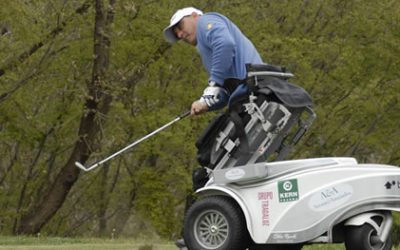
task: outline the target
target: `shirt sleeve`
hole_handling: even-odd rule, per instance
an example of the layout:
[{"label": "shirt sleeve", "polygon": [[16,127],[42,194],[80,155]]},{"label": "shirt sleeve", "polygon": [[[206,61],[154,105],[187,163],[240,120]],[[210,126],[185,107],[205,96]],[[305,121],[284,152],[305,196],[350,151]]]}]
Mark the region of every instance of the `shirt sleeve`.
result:
[{"label": "shirt sleeve", "polygon": [[212,60],[209,81],[214,81],[219,84],[222,85],[224,81],[228,76],[232,70],[233,66],[233,58],[235,55],[235,44],[234,40],[229,31],[227,26],[222,21],[214,20],[214,19],[202,23],[203,27],[201,28],[205,29],[205,37],[208,45],[212,51]]}]

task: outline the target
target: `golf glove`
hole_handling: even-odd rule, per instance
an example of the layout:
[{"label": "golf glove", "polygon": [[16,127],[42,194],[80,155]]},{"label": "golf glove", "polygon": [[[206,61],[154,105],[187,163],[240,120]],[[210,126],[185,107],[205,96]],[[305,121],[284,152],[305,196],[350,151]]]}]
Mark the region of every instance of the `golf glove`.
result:
[{"label": "golf glove", "polygon": [[226,90],[221,87],[215,86],[210,86],[205,89],[201,98],[200,99],[201,102],[205,102],[209,108],[209,110],[215,110],[221,108],[225,106],[229,99],[229,96]]}]

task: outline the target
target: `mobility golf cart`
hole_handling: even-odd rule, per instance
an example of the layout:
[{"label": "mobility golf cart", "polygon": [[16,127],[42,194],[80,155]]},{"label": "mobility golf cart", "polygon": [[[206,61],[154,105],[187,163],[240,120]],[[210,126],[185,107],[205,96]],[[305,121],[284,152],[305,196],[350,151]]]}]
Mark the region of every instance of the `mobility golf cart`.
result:
[{"label": "mobility golf cart", "polygon": [[338,243],[345,242],[346,249],[378,249],[387,250],[391,249],[391,234],[392,218],[391,211],[398,211],[400,206],[400,171],[398,167],[374,164],[358,164],[354,158],[318,158],[312,159],[253,164],[225,169],[214,170],[207,185],[197,191],[199,198],[188,211],[185,220],[185,241],[190,249],[253,249],[301,249],[301,245],[316,243]]},{"label": "mobility golf cart", "polygon": [[[299,140],[315,118],[306,93],[287,82],[291,74],[274,68],[249,65],[248,70],[248,82],[251,94],[249,100],[241,104],[243,110],[237,113],[244,122],[240,127],[232,116],[222,119],[218,116],[197,144],[200,152],[199,161],[207,171],[207,178],[203,187],[197,190],[197,199],[186,213],[184,225],[184,239],[188,249],[192,250],[293,249],[301,249],[305,244],[322,243],[344,243],[347,250],[390,250],[391,246],[392,211],[400,211],[400,168],[393,166],[374,164],[359,164],[355,158],[322,158],[282,161],[289,151]],[[273,161],[266,161],[265,156],[275,155]],[[298,93],[293,97],[284,96],[289,93]],[[270,94],[272,98],[261,98]],[[283,86],[284,90],[273,88]]]},{"label": "mobility golf cart", "polygon": [[[392,245],[391,230],[393,220],[391,212],[400,210],[400,168],[393,166],[374,164],[359,164],[354,158],[324,158],[284,161],[291,149],[301,138],[316,117],[312,109],[311,99],[307,92],[287,81],[293,75],[278,67],[267,65],[247,65],[248,74],[246,80],[250,95],[231,104],[229,112],[217,116],[195,145],[199,148],[198,159],[203,168],[194,174],[195,186],[201,187],[196,191],[198,198],[186,213],[184,227],[184,240],[189,250],[240,250],[245,249],[256,250],[301,249],[305,244],[322,243],[345,243],[347,250],[390,250]],[[106,158],[90,166],[85,166],[77,161],[75,165],[85,172],[90,171],[191,114],[186,112],[163,126]]]}]

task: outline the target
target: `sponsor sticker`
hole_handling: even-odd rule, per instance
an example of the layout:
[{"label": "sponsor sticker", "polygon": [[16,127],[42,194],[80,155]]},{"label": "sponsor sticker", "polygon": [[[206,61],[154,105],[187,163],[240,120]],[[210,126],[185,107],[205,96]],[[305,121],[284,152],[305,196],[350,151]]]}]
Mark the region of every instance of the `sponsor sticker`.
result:
[{"label": "sponsor sticker", "polygon": [[353,186],[346,184],[342,184],[326,188],[318,192],[312,196],[309,202],[309,206],[312,210],[317,211],[324,211],[336,208],[348,201],[352,197],[353,193]]},{"label": "sponsor sticker", "polygon": [[261,205],[262,221],[262,225],[265,226],[269,226],[270,224],[270,200],[274,199],[273,198],[273,193],[271,192],[259,192],[258,195],[258,200],[261,201]]},{"label": "sponsor sticker", "polygon": [[278,188],[279,202],[289,202],[298,200],[299,198],[298,184],[297,179],[289,179],[291,180],[279,181],[278,184]]},{"label": "sponsor sticker", "polygon": [[392,189],[400,189],[400,181],[392,180],[393,181],[388,181],[384,184],[385,188],[389,190]]}]

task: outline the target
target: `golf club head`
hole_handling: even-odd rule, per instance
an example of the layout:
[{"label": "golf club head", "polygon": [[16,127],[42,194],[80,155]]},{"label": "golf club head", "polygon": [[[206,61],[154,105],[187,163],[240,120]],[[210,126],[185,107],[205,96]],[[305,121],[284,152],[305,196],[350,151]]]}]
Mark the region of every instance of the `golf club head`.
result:
[{"label": "golf club head", "polygon": [[82,170],[86,172],[89,170],[84,166],[84,165],[79,162],[75,162],[75,165]]}]

